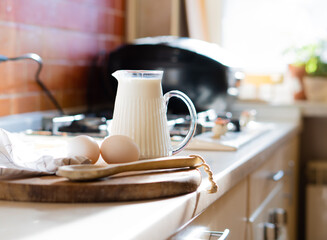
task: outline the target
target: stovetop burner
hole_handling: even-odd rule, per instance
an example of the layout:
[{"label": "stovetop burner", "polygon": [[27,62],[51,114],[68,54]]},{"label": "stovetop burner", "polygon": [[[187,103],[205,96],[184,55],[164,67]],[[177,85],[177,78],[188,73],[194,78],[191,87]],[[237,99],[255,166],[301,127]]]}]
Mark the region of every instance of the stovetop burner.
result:
[{"label": "stovetop burner", "polygon": [[[92,114],[80,114],[68,116],[56,117],[49,119],[48,120],[46,125],[45,123],[42,130],[50,132],[54,135],[79,135],[84,134],[96,137],[105,137],[109,135],[108,127],[112,118],[112,114],[109,113],[106,117],[100,114]],[[240,131],[240,122],[239,118],[234,118],[230,112],[217,113],[212,109],[196,114],[198,119],[197,124],[196,135],[206,132],[211,131],[215,123],[214,122],[218,117],[227,119],[231,122],[228,127],[229,131]],[[167,116],[168,124],[171,136],[179,136],[183,137],[186,136],[189,129],[190,121],[190,115],[184,115],[168,114]]]},{"label": "stovetop burner", "polygon": [[43,127],[42,131],[49,132],[53,135],[79,135],[83,134],[88,135],[94,137],[98,137],[102,138],[108,136],[108,125],[106,117],[99,117],[92,114],[91,115],[85,114],[79,114],[75,115],[65,116],[61,116],[50,118],[43,118]]},{"label": "stovetop burner", "polygon": [[[201,134],[207,132],[212,131],[213,126],[215,125],[214,121],[218,118],[229,119],[228,130],[230,131],[237,132],[241,131],[240,121],[240,117],[233,117],[232,112],[224,112],[216,113],[216,111],[210,108],[209,110],[201,112],[197,114],[197,127],[195,135]],[[168,124],[170,128],[170,136],[180,136],[185,137],[188,131],[190,123],[190,119],[189,115],[168,115]]]}]

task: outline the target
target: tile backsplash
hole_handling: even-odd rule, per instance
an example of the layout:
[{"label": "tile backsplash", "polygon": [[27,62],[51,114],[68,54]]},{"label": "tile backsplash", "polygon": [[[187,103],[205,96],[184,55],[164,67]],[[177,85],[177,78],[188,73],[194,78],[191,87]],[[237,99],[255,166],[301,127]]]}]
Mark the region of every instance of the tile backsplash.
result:
[{"label": "tile backsplash", "polygon": [[[68,108],[85,106],[87,102],[87,85],[90,80],[88,75],[92,61],[97,54],[102,51],[109,52],[124,42],[125,5],[125,0],[120,0],[0,0],[0,54],[9,57],[15,57],[32,52],[41,56],[44,64],[40,77],[41,81],[47,86],[63,108]],[[29,112],[47,110],[55,108],[35,81],[35,73],[38,66],[36,62],[29,60],[0,62],[0,116]]]}]

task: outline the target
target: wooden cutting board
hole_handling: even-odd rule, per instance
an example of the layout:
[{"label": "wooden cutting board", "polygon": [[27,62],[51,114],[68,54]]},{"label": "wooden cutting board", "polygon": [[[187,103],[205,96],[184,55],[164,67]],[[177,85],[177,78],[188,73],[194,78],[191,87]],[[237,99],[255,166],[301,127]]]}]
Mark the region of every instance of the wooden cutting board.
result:
[{"label": "wooden cutting board", "polygon": [[142,200],[158,198],[170,197],[188,193],[195,191],[201,183],[201,173],[196,169],[185,170],[181,170],[136,172],[125,174],[118,174],[109,178],[104,178],[96,181],[84,182],[73,182],[69,181],[65,178],[56,176],[46,176],[20,179],[10,180],[4,180],[0,181],[0,199],[14,201],[45,202],[64,202],[68,203],[81,202],[102,202],[121,201]]}]

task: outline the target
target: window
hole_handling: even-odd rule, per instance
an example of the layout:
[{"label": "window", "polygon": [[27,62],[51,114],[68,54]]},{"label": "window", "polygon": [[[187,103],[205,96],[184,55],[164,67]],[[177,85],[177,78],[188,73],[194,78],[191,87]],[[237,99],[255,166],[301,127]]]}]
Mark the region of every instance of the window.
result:
[{"label": "window", "polygon": [[302,44],[317,38],[321,38],[325,36],[327,32],[327,17],[326,13],[327,5],[327,1],[323,0],[222,0],[221,46],[225,48],[241,58],[243,65],[247,71],[254,72],[280,72],[284,70],[286,66],[285,58],[283,55],[283,51],[291,46]]}]

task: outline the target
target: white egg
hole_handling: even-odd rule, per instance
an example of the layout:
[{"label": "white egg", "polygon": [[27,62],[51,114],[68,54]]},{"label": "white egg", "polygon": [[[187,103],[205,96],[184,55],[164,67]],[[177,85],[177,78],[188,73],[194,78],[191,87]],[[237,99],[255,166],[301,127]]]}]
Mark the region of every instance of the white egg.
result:
[{"label": "white egg", "polygon": [[89,158],[93,164],[96,163],[100,155],[100,149],[98,144],[92,137],[84,135],[80,135],[75,137],[74,137],[68,141],[68,156],[83,156]]},{"label": "white egg", "polygon": [[106,138],[102,143],[100,149],[101,155],[104,161],[108,163],[120,163],[136,161],[138,160],[140,155],[140,151],[138,146],[130,137],[121,135],[114,135]]}]

